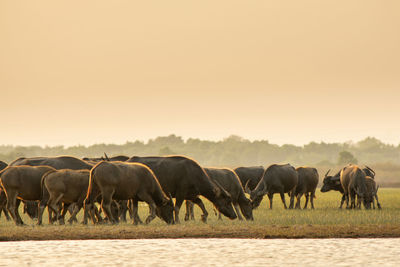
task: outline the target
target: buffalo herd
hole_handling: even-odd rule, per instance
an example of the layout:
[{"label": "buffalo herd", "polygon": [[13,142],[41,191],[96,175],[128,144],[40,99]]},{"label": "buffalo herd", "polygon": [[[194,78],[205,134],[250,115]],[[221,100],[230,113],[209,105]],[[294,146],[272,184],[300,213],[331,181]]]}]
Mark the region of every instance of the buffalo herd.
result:
[{"label": "buffalo herd", "polygon": [[[309,167],[294,167],[289,164],[272,164],[266,168],[262,166],[240,167],[234,169],[224,168],[203,168],[194,160],[184,156],[129,157],[123,156],[108,157],[105,153],[104,157],[79,159],[71,156],[21,158],[7,164],[0,160],[0,215],[4,214],[8,220],[13,219],[16,225],[24,225],[19,212],[20,203],[24,203],[24,211],[32,218],[37,218],[37,224],[42,224],[43,212],[47,206],[49,223],[57,222],[64,224],[65,214],[70,213],[69,223],[77,222],[77,214],[83,208],[83,223],[87,224],[89,217],[95,224],[102,222],[117,223],[121,220],[126,221],[127,211],[135,224],[143,223],[138,214],[138,202],[146,202],[150,211],[144,223],[149,223],[157,216],[168,224],[180,223],[179,214],[182,203],[186,202],[185,220],[194,219],[193,208],[195,203],[202,211],[201,220],[207,222],[208,212],[203,202],[204,198],[212,202],[221,219],[221,214],[231,219],[253,220],[253,210],[259,206],[264,196],[268,196],[270,210],[273,205],[273,194],[279,193],[284,207],[300,209],[300,199],[304,194],[305,198],[304,210],[308,204],[314,209],[315,192],[319,181],[319,175],[317,169]],[[362,168],[356,165],[349,164],[333,176],[328,176],[329,171],[325,174],[321,192],[333,190],[338,191],[342,194],[340,209],[345,202],[348,209],[360,208],[362,204],[366,209],[375,208],[375,203],[380,210],[377,192],[379,187],[374,180],[375,172],[369,167]],[[289,207],[286,203],[285,192],[290,198]]]}]

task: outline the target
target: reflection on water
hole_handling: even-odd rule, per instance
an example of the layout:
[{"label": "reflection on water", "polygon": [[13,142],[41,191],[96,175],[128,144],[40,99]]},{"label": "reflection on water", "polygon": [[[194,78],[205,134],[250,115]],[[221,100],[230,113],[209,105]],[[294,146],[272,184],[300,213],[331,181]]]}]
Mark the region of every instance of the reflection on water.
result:
[{"label": "reflection on water", "polygon": [[274,239],[270,240],[250,239],[152,239],[130,240],[85,240],[63,241],[36,241],[0,242],[0,266],[46,266],[65,265],[78,266],[97,265],[101,266],[105,264],[127,266],[132,265],[141,266],[257,266],[290,264],[291,265],[332,266],[362,265],[373,266],[377,265],[390,266],[400,266],[400,239],[385,239]]}]

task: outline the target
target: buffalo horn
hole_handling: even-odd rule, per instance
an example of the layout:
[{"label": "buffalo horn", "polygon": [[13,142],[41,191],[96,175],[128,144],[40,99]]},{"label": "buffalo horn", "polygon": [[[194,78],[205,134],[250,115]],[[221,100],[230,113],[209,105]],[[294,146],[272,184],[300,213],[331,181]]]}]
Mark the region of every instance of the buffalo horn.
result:
[{"label": "buffalo horn", "polygon": [[327,176],[330,171],[330,168],[325,175],[326,178]]},{"label": "buffalo horn", "polygon": [[248,185],[250,181],[251,180],[248,180],[245,185],[245,192],[249,194],[251,194],[251,191],[249,187],[248,186]]},{"label": "buffalo horn", "polygon": [[104,155],[107,161],[111,161],[110,160],[107,154],[104,152]]},{"label": "buffalo horn", "polygon": [[214,183],[220,188],[221,192],[222,192],[227,196],[230,198],[231,198],[231,196],[218,182],[214,180]]},{"label": "buffalo horn", "polygon": [[375,171],[368,166],[365,167],[372,172],[374,176],[376,175]]}]

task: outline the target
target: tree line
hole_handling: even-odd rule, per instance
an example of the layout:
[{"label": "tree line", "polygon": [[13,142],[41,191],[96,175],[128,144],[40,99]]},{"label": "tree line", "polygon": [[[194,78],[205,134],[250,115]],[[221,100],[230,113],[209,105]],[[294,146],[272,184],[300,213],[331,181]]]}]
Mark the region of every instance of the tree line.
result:
[{"label": "tree line", "polygon": [[391,174],[384,177],[389,184],[400,185],[400,163],[400,145],[386,144],[372,136],[358,142],[332,143],[314,142],[301,146],[289,144],[279,145],[273,144],[266,140],[259,140],[251,141],[236,135],[230,136],[220,141],[213,141],[190,138],[186,140],[173,134],[168,136],[162,136],[152,139],[147,142],[140,141],[128,142],[124,144],[96,144],[88,146],[79,145],[70,147],[58,146],[22,146],[0,145],[0,160],[8,163],[19,157],[70,155],[78,157],[100,157],[105,151],[109,156],[118,155],[137,156],[179,154],[191,157],[198,161],[203,166],[229,167],[261,165],[266,166],[273,163],[290,163],[295,166],[314,166],[323,170],[328,169],[336,169],[348,163],[355,163],[371,165]]}]

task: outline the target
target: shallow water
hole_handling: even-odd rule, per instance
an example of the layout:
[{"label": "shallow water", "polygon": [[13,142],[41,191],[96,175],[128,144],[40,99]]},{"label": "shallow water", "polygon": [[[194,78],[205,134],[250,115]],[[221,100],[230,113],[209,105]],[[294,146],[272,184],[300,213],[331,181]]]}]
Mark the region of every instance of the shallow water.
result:
[{"label": "shallow water", "polygon": [[253,239],[150,239],[128,240],[84,240],[62,241],[34,241],[0,242],[0,266],[42,266],[69,265],[73,266],[102,265],[106,264],[125,266],[252,266],[275,266],[284,264],[300,266],[350,266],[358,266],[362,265],[373,266],[400,266],[400,239],[389,238],[387,239],[274,239],[269,240]]}]

